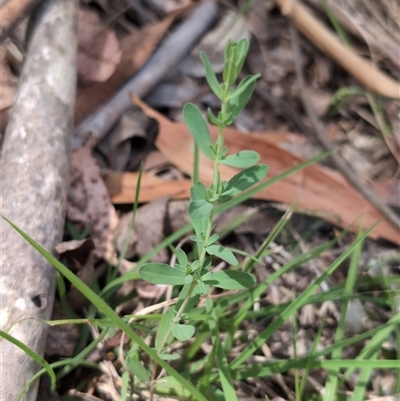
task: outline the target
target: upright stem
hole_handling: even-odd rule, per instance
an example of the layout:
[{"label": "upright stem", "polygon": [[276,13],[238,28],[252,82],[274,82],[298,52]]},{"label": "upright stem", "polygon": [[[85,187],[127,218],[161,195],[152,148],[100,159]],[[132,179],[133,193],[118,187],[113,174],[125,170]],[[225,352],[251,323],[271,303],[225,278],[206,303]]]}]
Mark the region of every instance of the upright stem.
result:
[{"label": "upright stem", "polygon": [[[179,322],[184,311],[197,284],[198,283],[194,280],[191,284],[185,298],[176,315],[171,322],[170,326],[160,344],[160,348],[156,351],[161,352],[165,346],[171,334],[173,325]],[[214,162],[213,181],[215,188],[218,188],[220,181],[219,171],[220,157],[220,153],[223,146],[223,129],[224,128],[220,127],[218,137],[216,143],[216,154],[217,156]],[[209,219],[205,235],[204,242],[207,243],[211,235],[212,229],[212,225],[214,213],[214,207],[209,215]],[[199,259],[200,265],[200,271],[204,264],[206,257],[206,249],[203,245]],[[226,106],[226,102],[223,101],[221,110],[224,114]]]}]

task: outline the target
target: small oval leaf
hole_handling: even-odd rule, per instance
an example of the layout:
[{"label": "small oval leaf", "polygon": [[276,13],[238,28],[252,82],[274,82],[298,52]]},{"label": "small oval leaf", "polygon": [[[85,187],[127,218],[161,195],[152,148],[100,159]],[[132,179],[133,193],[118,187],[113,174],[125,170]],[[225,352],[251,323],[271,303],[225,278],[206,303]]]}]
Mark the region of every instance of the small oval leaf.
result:
[{"label": "small oval leaf", "polygon": [[191,200],[189,204],[188,213],[192,220],[193,219],[197,219],[210,214],[214,207],[214,205],[210,203],[205,200]]},{"label": "small oval leaf", "polygon": [[224,271],[210,272],[206,274],[202,277],[202,282],[208,285],[211,285],[220,288],[230,290],[239,290],[248,288],[255,283],[256,279],[253,275],[245,272],[230,270],[226,270]]},{"label": "small oval leaf", "polygon": [[179,324],[174,324],[172,328],[172,332],[176,339],[180,341],[186,341],[193,337],[193,336],[195,332],[195,327],[191,325]]},{"label": "small oval leaf", "polygon": [[220,99],[221,97],[221,89],[217,79],[216,75],[212,66],[206,54],[202,52],[200,52],[200,56],[205,70],[206,79],[208,84],[216,96]]},{"label": "small oval leaf", "polygon": [[256,164],[259,160],[259,155],[257,152],[250,150],[244,150],[237,153],[225,157],[225,159],[221,160],[221,163],[232,167],[243,168],[247,168],[252,166]]},{"label": "small oval leaf", "polygon": [[243,109],[249,100],[255,88],[256,84],[256,80],[260,75],[256,75],[254,76],[249,76],[243,79],[240,83],[230,99],[226,109],[226,113],[227,117],[224,121],[226,125],[229,125],[233,122]]},{"label": "small oval leaf", "polygon": [[173,285],[185,285],[185,278],[186,274],[185,269],[179,266],[172,267],[166,264],[160,263],[148,263],[140,267],[139,274],[142,279],[154,284]]},{"label": "small oval leaf", "polygon": [[211,245],[206,248],[206,251],[209,255],[213,255],[218,257],[222,259],[228,263],[235,266],[239,263],[237,259],[233,253],[228,249],[220,245]]},{"label": "small oval leaf", "polygon": [[230,179],[227,184],[225,191],[222,193],[221,200],[225,200],[226,197],[230,197],[234,196],[243,191],[249,188],[261,180],[265,177],[268,171],[268,166],[262,164],[260,165],[252,166],[240,172]]},{"label": "small oval leaf", "polygon": [[195,105],[191,103],[187,103],[184,107],[183,112],[183,117],[186,125],[194,138],[195,142],[205,155],[212,160],[216,159],[215,158],[212,150],[213,148],[213,144],[210,135],[208,126],[206,121],[199,110]]},{"label": "small oval leaf", "polygon": [[126,362],[129,369],[131,373],[132,373],[138,378],[140,382],[144,383],[148,383],[150,379],[150,375],[141,362],[137,359],[133,357],[128,355],[127,359],[126,357]]},{"label": "small oval leaf", "polygon": [[[175,316],[172,308],[171,308],[166,311],[166,312],[162,317],[158,327],[155,342],[156,349],[159,350],[166,335],[170,328],[172,320],[173,320]],[[169,344],[169,341],[173,338],[171,334],[168,339],[167,344]]]},{"label": "small oval leaf", "polygon": [[183,267],[186,267],[188,264],[188,259],[186,253],[182,250],[184,249],[179,248],[176,252],[179,264]]}]

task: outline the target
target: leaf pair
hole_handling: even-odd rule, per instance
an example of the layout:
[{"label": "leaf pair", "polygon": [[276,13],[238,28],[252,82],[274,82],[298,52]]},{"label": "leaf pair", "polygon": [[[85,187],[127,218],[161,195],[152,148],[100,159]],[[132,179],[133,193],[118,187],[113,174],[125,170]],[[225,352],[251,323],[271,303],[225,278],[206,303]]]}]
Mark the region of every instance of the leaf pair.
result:
[{"label": "leaf pair", "polygon": [[[186,125],[193,136],[196,143],[202,152],[211,160],[216,160],[215,147],[212,141],[207,123],[198,108],[192,103],[185,104],[183,111],[183,116]],[[239,168],[246,168],[252,166],[258,162],[259,156],[257,152],[249,150],[244,150],[228,156],[218,155],[220,162],[229,166]],[[240,94],[238,98],[233,97],[231,102],[228,105],[228,113],[234,116],[237,112],[237,108],[240,108],[240,103],[244,100],[240,100]]]},{"label": "leaf pair", "polygon": [[[255,283],[255,277],[249,273],[231,270],[224,270],[226,271],[208,272],[201,277],[201,280],[204,284],[213,286],[218,288],[230,290],[241,290],[249,287]],[[139,273],[141,278],[153,284],[174,285],[184,285],[186,275],[183,270],[176,267],[172,267],[166,264],[160,263],[147,263],[140,268]]]}]

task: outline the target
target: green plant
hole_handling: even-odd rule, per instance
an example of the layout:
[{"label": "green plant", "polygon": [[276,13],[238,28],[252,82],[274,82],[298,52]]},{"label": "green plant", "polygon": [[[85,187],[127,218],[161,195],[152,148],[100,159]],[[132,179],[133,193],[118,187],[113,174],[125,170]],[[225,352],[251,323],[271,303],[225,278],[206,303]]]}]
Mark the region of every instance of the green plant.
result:
[{"label": "green plant", "polygon": [[[217,126],[219,133],[214,143],[211,138],[206,121],[194,105],[189,104],[184,107],[184,119],[195,140],[198,149],[214,163],[214,178],[210,188],[198,181],[199,158],[195,166],[189,211],[192,224],[173,233],[140,260],[132,270],[118,277],[113,274],[106,275],[104,287],[94,286],[90,288],[13,223],[2,217],[58,270],[60,293],[65,293],[65,285],[61,275],[75,286],[92,302],[83,319],[71,314],[70,319],[45,322],[51,325],[78,324],[98,329],[99,337],[82,336],[83,341],[73,356],[50,364],[8,333],[10,327],[0,333],[0,341],[10,341],[25,351],[42,366],[41,370],[28,381],[19,398],[36,379],[46,372],[50,375],[52,386],[79,367],[84,367],[96,372],[100,369],[96,363],[87,358],[106,336],[113,336],[120,330],[129,341],[129,347],[116,347],[114,351],[122,363],[115,365],[121,378],[120,394],[122,400],[131,400],[133,393],[146,391],[150,381],[158,394],[181,399],[207,401],[237,400],[237,381],[265,379],[280,373],[295,371],[295,392],[297,401],[314,399],[306,387],[306,380],[314,369],[324,370],[330,375],[326,384],[326,399],[333,399],[343,383],[362,365],[361,372],[354,394],[357,400],[362,398],[373,369],[392,369],[399,373],[397,360],[384,359],[376,352],[388,336],[397,330],[400,318],[397,313],[384,324],[350,338],[342,336],[347,302],[355,298],[385,307],[396,294],[385,291],[379,299],[372,292],[352,293],[362,243],[375,226],[362,234],[329,265],[322,274],[291,300],[275,304],[262,304],[258,310],[253,306],[277,279],[319,257],[335,245],[342,235],[304,252],[292,251],[292,257],[257,284],[251,272],[258,262],[274,250],[268,248],[285,226],[291,215],[290,209],[274,227],[253,255],[249,255],[239,270],[235,252],[219,244],[220,237],[213,230],[213,216],[248,199],[259,191],[327,156],[327,153],[305,162],[267,181],[258,183],[267,173],[267,166],[257,164],[259,158],[256,152],[244,151],[229,156],[224,145],[224,128],[233,122],[251,96],[257,76],[246,77],[234,88],[248,50],[248,42],[242,41],[237,43],[229,43],[225,53],[225,66],[221,84],[217,79],[206,56],[201,54],[208,83],[221,102],[221,109],[215,116],[209,109],[208,116],[211,123]],[[318,348],[324,323],[320,325],[311,350],[307,356],[280,360],[253,359],[265,343],[275,334],[285,321],[292,317],[296,334],[296,313],[305,305],[322,303],[326,301],[343,302],[343,307],[336,340],[330,347]],[[176,305],[171,307],[163,314],[154,313],[120,316],[114,310],[114,306],[133,298],[135,294],[113,300],[112,308],[107,303],[120,285],[129,280],[136,280],[140,277],[157,284],[182,286]],[[189,255],[178,247],[176,251],[177,263],[173,266],[156,263],[147,263],[158,251],[173,244],[190,231],[194,231],[192,238],[194,251]],[[314,294],[319,287],[348,257],[352,258],[347,282],[326,292]],[[355,361],[341,358],[343,349],[365,340],[369,340]],[[243,169],[227,182],[221,182],[219,171],[221,163]],[[197,302],[201,295],[207,295],[211,286],[242,291],[225,294],[216,298],[205,296],[202,303]],[[212,257],[218,257],[234,267],[224,271],[212,271]],[[369,289],[371,285],[386,280],[382,277],[359,278],[358,286]],[[179,354],[169,350],[174,338],[186,342]],[[158,328],[155,337],[155,348],[142,338],[154,335],[154,327]],[[157,366],[165,369],[166,375],[155,382]],[[212,345],[210,353],[201,351],[202,344]],[[134,216],[138,203],[138,191],[134,205]],[[254,332],[252,337],[246,333],[249,328]],[[391,277],[390,281],[397,282],[398,277]],[[189,341],[196,331],[196,337]]]},{"label": "green plant", "polygon": [[[221,108],[216,117],[208,108],[208,120],[219,128],[217,140],[212,141],[207,123],[198,108],[190,103],[185,105],[183,112],[184,121],[202,153],[214,163],[213,183],[208,187],[201,181],[195,181],[190,191],[191,195],[188,210],[194,232],[191,238],[197,248],[199,257],[190,263],[187,255],[181,248],[176,251],[178,261],[173,267],[160,263],[148,263],[142,266],[139,272],[141,278],[151,283],[156,284],[183,286],[178,303],[164,314],[156,338],[156,349],[160,357],[168,359],[176,357],[167,354],[166,347],[174,337],[180,341],[187,341],[195,334],[195,327],[185,323],[187,313],[196,305],[201,294],[208,294],[210,286],[231,290],[239,290],[247,288],[255,283],[255,277],[250,273],[236,270],[212,271],[212,257],[215,256],[236,267],[239,262],[232,251],[218,243],[219,235],[213,232],[213,219],[216,206],[230,200],[235,196],[251,187],[266,176],[268,169],[267,165],[257,164],[259,157],[257,152],[246,150],[228,156],[228,151],[224,144],[224,128],[231,124],[242,110],[252,95],[258,75],[247,76],[236,87],[232,88],[241,72],[249,47],[247,40],[236,42],[229,42],[225,50],[225,63],[222,76],[223,82],[219,82],[206,55],[201,52],[201,58],[205,69],[207,82],[214,93],[221,101]],[[220,164],[243,169],[228,181],[221,181],[219,170]]]}]

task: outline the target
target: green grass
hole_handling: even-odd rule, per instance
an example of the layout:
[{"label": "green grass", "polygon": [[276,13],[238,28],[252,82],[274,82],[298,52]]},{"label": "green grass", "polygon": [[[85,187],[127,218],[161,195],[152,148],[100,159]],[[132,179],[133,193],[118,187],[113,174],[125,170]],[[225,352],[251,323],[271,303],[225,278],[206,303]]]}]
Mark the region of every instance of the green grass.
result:
[{"label": "green grass", "polygon": [[[305,390],[305,378],[311,375],[315,369],[325,370],[328,374],[324,399],[336,399],[339,391],[355,371],[362,365],[351,400],[363,400],[372,372],[378,369],[398,371],[398,361],[383,358],[380,352],[383,342],[391,335],[396,335],[400,319],[396,315],[385,324],[358,335],[348,338],[343,337],[347,303],[352,299],[375,301],[380,308],[393,306],[394,291],[389,288],[378,295],[386,295],[383,300],[376,296],[376,291],[357,294],[353,292],[361,249],[368,232],[361,234],[306,290],[290,301],[276,305],[264,306],[257,312],[252,309],[256,300],[277,280],[285,274],[302,266],[311,260],[315,260],[334,247],[338,238],[296,256],[264,281],[249,289],[212,300],[208,299],[204,306],[197,306],[185,318],[196,327],[196,337],[182,349],[179,359],[173,368],[167,361],[163,361],[152,348],[145,344],[135,331],[154,335],[162,315],[158,314],[119,317],[101,298],[85,285],[64,266],[17,227],[12,226],[50,262],[68,280],[84,293],[97,311],[91,318],[71,318],[49,324],[64,324],[71,323],[97,326],[102,334],[96,339],[88,339],[82,350],[73,357],[49,364],[38,358],[43,368],[27,385],[46,372],[59,381],[72,374],[79,367],[84,367],[100,375],[98,364],[86,361],[87,357],[105,335],[121,328],[131,340],[129,349],[119,349],[115,351],[134,356],[133,370],[120,369],[121,380],[121,399],[129,399],[129,389],[144,390],[148,384],[140,381],[139,377],[144,376],[143,371],[150,375],[152,363],[144,363],[146,353],[166,370],[167,377],[156,382],[155,391],[160,394],[199,400],[214,400],[235,399],[238,382],[249,378],[265,380],[279,373],[284,374],[294,370],[301,372],[302,380],[296,387],[296,400],[306,400],[311,394]],[[296,311],[308,304],[318,305],[327,301],[341,302],[341,315],[334,344],[323,350],[317,350],[321,332],[316,334],[314,344],[308,356],[273,362],[257,363],[251,362],[252,356],[259,355],[260,346],[273,336],[287,319],[296,316]],[[321,283],[348,259],[351,259],[346,284],[330,289],[327,293],[315,293]],[[365,344],[355,360],[342,359],[343,350],[361,342]],[[236,334],[245,327],[258,327],[260,332],[251,342],[242,336],[238,339]],[[358,287],[368,289],[371,284],[384,286],[386,278],[382,276],[372,283],[369,279],[360,280]],[[201,345],[208,341],[213,345],[213,351],[205,356],[201,350]],[[242,341],[244,347],[232,360],[232,353],[238,341]],[[255,264],[251,258],[243,267],[252,272]],[[267,247],[264,243],[254,256],[259,259]],[[279,231],[284,228],[286,219],[282,218],[275,228]],[[1,333],[5,340],[14,340],[5,333]],[[273,229],[268,239],[277,237]]]}]

